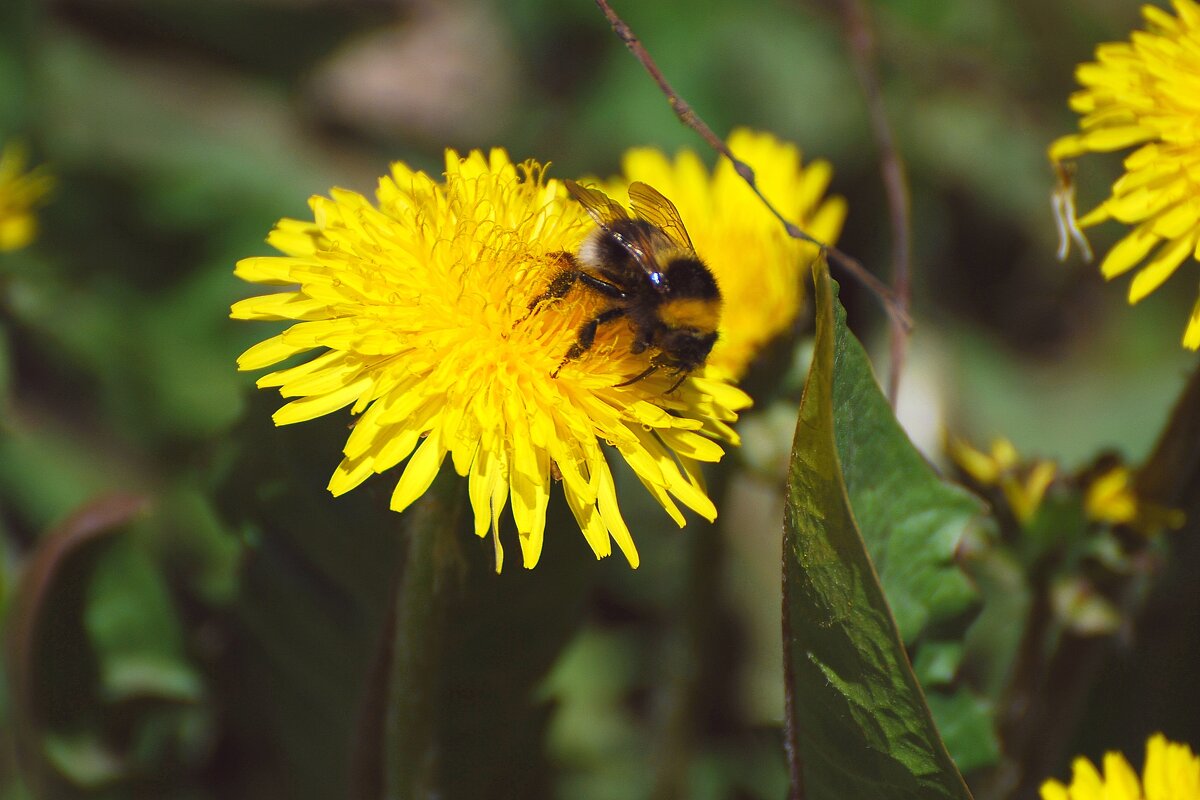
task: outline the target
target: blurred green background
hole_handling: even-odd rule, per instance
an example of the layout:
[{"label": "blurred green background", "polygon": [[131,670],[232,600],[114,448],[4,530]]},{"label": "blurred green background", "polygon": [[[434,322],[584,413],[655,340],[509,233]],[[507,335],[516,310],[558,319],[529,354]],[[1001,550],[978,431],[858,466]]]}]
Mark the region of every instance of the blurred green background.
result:
[{"label": "blurred green background", "polygon": [[[61,0],[0,2],[0,142],[20,137],[58,178],[33,247],[0,256],[0,607],[5,611],[9,686],[0,697],[0,797],[337,798],[371,783],[372,678],[402,530],[383,477],[336,501],[325,492],[349,419],[339,415],[277,430],[269,417],[280,401],[234,370],[236,355],[274,329],[228,320],[229,303],[256,292],[231,275],[237,258],[269,253],[263,238],[278,217],[307,215],[306,198],[336,185],[369,192],[392,159],[439,172],[443,148],[505,146],[514,157],[553,161],[554,176],[614,173],[627,146],[701,149],[588,0]],[[1078,465],[1110,446],[1135,461],[1146,454],[1195,360],[1178,345],[1196,287],[1180,275],[1134,310],[1125,306],[1122,281],[1106,286],[1090,265],[1056,263],[1045,146],[1076,123],[1066,107],[1074,65],[1139,24],[1136,5],[1122,0],[903,0],[874,4],[885,98],[912,184],[916,326],[900,410],[917,443],[936,461],[943,427],[982,441],[1005,434],[1023,451]],[[622,495],[644,564],[634,573],[619,558],[597,563],[556,499],[541,565],[492,577],[484,559],[491,546],[465,534],[461,544],[483,594],[458,608],[447,647],[462,656],[446,679],[445,725],[456,743],[454,796],[638,798],[678,783],[678,748],[688,749],[687,797],[782,797],[786,781],[777,724],[782,712],[778,610],[780,485],[795,412],[784,401],[764,403],[743,422],[748,447],[716,476],[721,535],[679,532],[637,492]],[[719,134],[739,125],[772,131],[835,165],[834,190],[850,201],[842,248],[886,276],[890,237],[874,147],[833,2],[641,0],[617,5],[680,92]],[[1114,648],[1104,711],[1090,713],[1080,748],[1124,748],[1135,758],[1152,730],[1200,743],[1195,667],[1198,645],[1196,604],[1172,609],[1158,652],[1175,654],[1149,683],[1143,652]],[[884,354],[882,315],[871,296],[839,275],[853,328]],[[1093,157],[1081,172],[1081,206],[1091,208],[1117,173],[1119,160]],[[21,606],[33,587],[45,590],[46,617],[30,633]],[[1102,229],[1094,240],[1101,250],[1120,232]],[[63,521],[95,498],[90,516]]]}]

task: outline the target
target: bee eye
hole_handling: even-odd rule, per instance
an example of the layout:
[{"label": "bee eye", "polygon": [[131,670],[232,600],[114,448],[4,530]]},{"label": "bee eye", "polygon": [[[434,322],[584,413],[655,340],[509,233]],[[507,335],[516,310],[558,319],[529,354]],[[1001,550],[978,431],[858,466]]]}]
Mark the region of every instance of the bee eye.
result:
[{"label": "bee eye", "polygon": [[657,288],[662,288],[665,284],[665,276],[660,272],[649,272],[649,278],[652,284]]}]

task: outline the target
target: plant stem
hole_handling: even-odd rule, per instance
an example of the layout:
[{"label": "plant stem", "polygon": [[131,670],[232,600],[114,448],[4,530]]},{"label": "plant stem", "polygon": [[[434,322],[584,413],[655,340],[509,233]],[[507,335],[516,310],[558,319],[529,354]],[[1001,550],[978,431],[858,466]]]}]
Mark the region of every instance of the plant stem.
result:
[{"label": "plant stem", "polygon": [[[906,316],[910,305],[911,283],[911,223],[910,196],[905,166],[899,154],[888,118],[878,72],[876,42],[869,12],[863,0],[841,0],[842,11],[848,47],[864,97],[878,153],[887,202],[892,236],[892,287],[896,300]],[[909,329],[893,317],[890,338],[890,369],[886,394],[892,407],[896,407],[900,381],[906,357]]]},{"label": "plant stem", "polygon": [[406,528],[407,545],[401,552],[393,604],[386,709],[382,735],[385,798],[392,800],[423,800],[440,796],[437,757],[437,711],[447,606],[453,587],[453,546],[465,504],[465,482],[448,469],[444,469],[428,492],[412,507]]}]

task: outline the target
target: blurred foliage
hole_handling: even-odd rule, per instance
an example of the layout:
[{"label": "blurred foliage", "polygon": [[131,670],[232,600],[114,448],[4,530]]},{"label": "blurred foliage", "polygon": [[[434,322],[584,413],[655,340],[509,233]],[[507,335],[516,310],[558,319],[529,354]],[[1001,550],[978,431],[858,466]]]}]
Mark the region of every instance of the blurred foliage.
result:
[{"label": "blurred foliage", "polygon": [[[388,511],[386,478],[336,500],[323,491],[345,435],[337,419],[277,430],[269,418],[278,402],[234,370],[235,357],[264,333],[227,320],[228,304],[248,294],[230,272],[237,258],[269,252],[263,240],[277,218],[306,215],[305,198],[336,185],[367,191],[393,158],[437,173],[443,147],[506,146],[514,156],[553,160],[553,175],[609,174],[628,145],[700,148],[589,2],[360,0],[6,0],[0,4],[0,141],[21,136],[58,179],[33,247],[0,256],[0,606],[7,649],[0,692],[0,797],[322,798],[370,794],[379,782],[378,736],[395,576],[404,563],[405,521]],[[626,492],[644,566],[594,562],[557,497],[537,571],[488,571],[489,544],[460,532],[461,581],[443,611],[455,620],[434,654],[445,715],[436,729],[447,796],[769,798],[785,793],[778,532],[786,456],[799,395],[798,379],[743,421],[747,449],[711,478],[722,519],[677,533],[658,509]],[[1192,292],[1160,291],[1134,309],[1088,265],[1054,263],[1044,145],[1076,123],[1065,107],[1075,64],[1137,25],[1136,4],[1109,0],[906,0],[874,5],[884,92],[913,187],[917,334],[902,396],[901,421],[934,461],[942,425],[978,439],[1005,434],[1027,454],[1083,465],[1109,446],[1133,464],[1147,457],[1196,358],[1176,346]],[[1070,752],[1138,751],[1149,731],[1200,744],[1200,634],[1195,525],[1150,543],[1115,529],[1089,539],[1077,485],[1065,481],[1020,536],[995,497],[998,529],[979,532],[967,571],[981,600],[942,618],[892,597],[934,716],[979,797],[1001,797],[1039,777],[1012,764],[1061,775]],[[876,157],[832,2],[661,0],[617,5],[677,88],[718,133],[739,124],[772,131],[835,165],[834,187],[851,206],[841,247],[884,273],[890,239]],[[979,722],[1023,706],[1008,691],[1022,668],[1050,676],[1034,697],[1058,697],[1052,747]],[[1078,634],[1049,605],[1056,581],[1083,580],[1118,611],[1116,630],[1102,636]],[[1162,504],[1194,510],[1196,466],[1161,444],[1151,461]],[[874,300],[842,278],[851,327],[869,344],[884,332]],[[804,374],[804,335],[773,351],[765,375]],[[1117,162],[1081,176],[1081,205],[1099,200]],[[116,491],[145,500],[133,511],[86,522]],[[1195,400],[1177,413],[1175,435],[1194,445]],[[874,550],[887,591],[899,593],[887,560]]]}]

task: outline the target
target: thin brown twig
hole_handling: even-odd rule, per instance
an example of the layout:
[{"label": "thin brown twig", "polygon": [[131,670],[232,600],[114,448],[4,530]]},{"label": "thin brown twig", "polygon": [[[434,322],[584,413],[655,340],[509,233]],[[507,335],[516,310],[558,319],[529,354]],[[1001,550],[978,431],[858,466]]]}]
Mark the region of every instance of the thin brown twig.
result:
[{"label": "thin brown twig", "polygon": [[[876,43],[869,11],[862,0],[840,0],[847,44],[858,80],[862,88],[872,131],[876,144],[885,191],[892,234],[892,287],[901,309],[907,314],[911,295],[911,226],[910,197],[905,166],[899,154],[888,118],[878,74]],[[908,345],[909,329],[893,320],[890,335],[890,371],[886,394],[891,404],[895,408]]]},{"label": "thin brown twig", "polygon": [[738,174],[756,194],[764,205],[780,222],[790,237],[814,244],[827,254],[828,259],[880,298],[894,325],[910,330],[912,324],[906,308],[894,291],[869,271],[857,260],[834,247],[814,238],[783,216],[763,194],[756,181],[753,169],[735,156],[728,147],[670,85],[654,60],[637,37],[606,0],[594,0],[605,16],[616,34],[657,84],[680,121],[700,135],[712,149],[729,160]]}]

